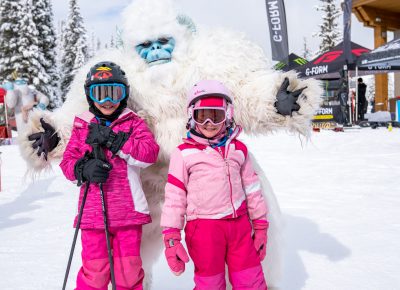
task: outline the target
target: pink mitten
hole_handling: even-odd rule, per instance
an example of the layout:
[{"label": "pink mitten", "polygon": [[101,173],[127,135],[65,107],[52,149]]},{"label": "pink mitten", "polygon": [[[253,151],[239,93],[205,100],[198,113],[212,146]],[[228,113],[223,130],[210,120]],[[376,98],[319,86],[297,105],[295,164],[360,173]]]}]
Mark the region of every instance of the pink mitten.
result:
[{"label": "pink mitten", "polygon": [[259,255],[261,261],[263,261],[266,255],[267,234],[269,224],[268,221],[262,220],[253,220],[253,224],[254,234],[253,239],[256,250]]},{"label": "pink mitten", "polygon": [[181,235],[179,229],[168,229],[163,232],[164,236],[164,241],[166,249],[165,250],[165,255],[169,266],[172,272],[177,276],[181,274],[185,271],[185,265],[189,260],[188,254],[182,244],[180,243],[181,239]]}]

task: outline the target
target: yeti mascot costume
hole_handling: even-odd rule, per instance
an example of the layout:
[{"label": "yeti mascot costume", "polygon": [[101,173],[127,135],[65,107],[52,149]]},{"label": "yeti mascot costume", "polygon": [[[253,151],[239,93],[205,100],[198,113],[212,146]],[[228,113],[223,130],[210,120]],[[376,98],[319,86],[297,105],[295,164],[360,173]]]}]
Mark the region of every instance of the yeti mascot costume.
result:
[{"label": "yeti mascot costume", "polygon": [[[245,38],[243,34],[223,29],[207,29],[195,26],[189,17],[178,13],[172,0],[136,0],[124,10],[123,42],[125,47],[119,51],[110,51],[96,57],[78,72],[63,106],[57,111],[53,113],[36,112],[31,118],[30,128],[19,139],[22,153],[32,169],[37,172],[49,165],[51,160],[61,157],[69,137],[74,116],[88,109],[84,88],[86,74],[91,66],[100,61],[114,61],[124,69],[131,86],[131,91],[128,106],[146,120],[160,147],[158,162],[141,172],[143,188],[145,192],[153,222],[144,227],[142,249],[143,265],[146,275],[146,289],[150,289],[152,275],[151,268],[163,249],[160,222],[160,216],[168,168],[169,156],[185,135],[188,118],[186,104],[188,90],[201,79],[212,79],[219,80],[227,86],[234,97],[235,119],[243,128],[247,134],[267,134],[281,128],[307,136],[310,131],[310,121],[318,105],[322,90],[316,80],[300,80],[294,72],[282,73],[271,69],[261,48]],[[274,195],[262,170],[253,159],[257,171],[262,181],[262,185],[269,210],[268,219],[270,223],[268,234],[267,255],[263,265],[269,289],[277,287],[281,269],[281,220],[280,211]],[[42,131],[40,139],[35,135],[40,148],[32,148],[32,138],[28,136]],[[55,136],[60,138],[58,144],[49,147],[47,141]],[[43,120],[55,128],[56,135],[53,130],[43,129]],[[288,111],[286,106],[280,106],[289,100],[293,102]]]},{"label": "yeti mascot costume", "polygon": [[45,110],[49,103],[49,98],[40,92],[39,92],[32,86],[28,85],[27,81],[18,77],[14,82],[8,82],[3,86],[7,89],[6,98],[6,102],[8,107],[15,110],[16,123],[18,132],[22,132],[25,131],[28,121],[28,117],[31,111],[35,107],[41,110]]}]

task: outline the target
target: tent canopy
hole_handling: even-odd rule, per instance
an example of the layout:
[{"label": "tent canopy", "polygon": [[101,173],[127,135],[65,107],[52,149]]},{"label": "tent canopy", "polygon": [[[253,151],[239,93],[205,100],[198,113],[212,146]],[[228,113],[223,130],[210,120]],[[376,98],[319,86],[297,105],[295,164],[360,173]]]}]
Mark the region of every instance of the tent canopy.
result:
[{"label": "tent canopy", "polygon": [[274,65],[274,69],[278,70],[287,71],[295,69],[300,66],[305,64],[309,62],[305,59],[293,53],[290,53],[288,57],[280,61],[276,64]]},{"label": "tent canopy", "polygon": [[[329,51],[322,54],[318,56],[307,64],[301,66],[296,68],[299,73],[300,77],[307,78],[313,77],[319,79],[337,79],[341,77],[340,73],[343,69],[344,65],[346,65],[346,60],[345,56],[343,52],[343,41]],[[369,52],[370,50],[351,41],[351,51],[355,59],[361,55]],[[351,70],[355,68],[355,64],[354,66],[349,66],[348,69]]]},{"label": "tent canopy", "polygon": [[394,40],[379,47],[368,53],[364,54],[357,60],[357,64],[360,69],[365,69],[370,70],[375,68],[379,68],[389,70],[389,71],[394,70],[400,70],[400,38]]}]

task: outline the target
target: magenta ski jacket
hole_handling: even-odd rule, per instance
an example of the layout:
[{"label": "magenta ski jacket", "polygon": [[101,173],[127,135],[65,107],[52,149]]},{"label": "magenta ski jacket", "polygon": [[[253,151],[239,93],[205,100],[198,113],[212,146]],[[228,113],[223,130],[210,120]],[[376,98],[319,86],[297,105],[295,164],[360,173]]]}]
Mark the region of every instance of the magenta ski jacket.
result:
[{"label": "magenta ski jacket", "polygon": [[[108,226],[114,227],[134,225],[150,223],[151,219],[147,201],[143,191],[140,179],[140,170],[156,162],[159,148],[152,134],[143,120],[132,111],[126,108],[119,117],[111,123],[110,127],[115,132],[123,131],[127,133],[131,131],[129,138],[118,153],[113,158],[110,150],[103,149],[107,160],[112,166],[107,182],[103,184],[103,191],[105,195],[107,210]],[[72,133],[70,139],[63,156],[60,166],[67,179],[76,182],[76,178],[74,172],[74,167],[77,160],[83,157],[86,151],[92,152],[91,146],[85,143],[89,131],[88,124],[98,121],[91,112],[87,111],[80,115],[75,117]],[[96,184],[90,184],[84,209],[80,228],[85,229],[103,229],[104,225],[101,200],[99,186]],[[86,185],[86,183],[81,186],[79,199],[78,212],[81,205],[83,195]],[[76,226],[77,217],[76,216],[74,226]]]},{"label": "magenta ski jacket", "polygon": [[167,183],[165,189],[165,201],[162,212],[161,221],[161,227],[183,229],[185,216],[187,221],[198,219],[219,219],[234,218],[248,213],[251,220],[267,220],[267,205],[263,197],[260,180],[254,170],[245,145],[236,138],[240,131],[235,130],[224,146],[215,148],[199,143],[192,139],[184,139],[184,143],[178,146],[171,156]]}]

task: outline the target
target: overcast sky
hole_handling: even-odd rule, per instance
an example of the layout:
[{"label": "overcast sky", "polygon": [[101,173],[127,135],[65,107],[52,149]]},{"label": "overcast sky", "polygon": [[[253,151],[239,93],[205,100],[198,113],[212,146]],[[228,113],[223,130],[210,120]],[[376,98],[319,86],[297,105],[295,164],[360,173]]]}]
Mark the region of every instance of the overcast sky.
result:
[{"label": "overcast sky", "polygon": [[[176,0],[186,13],[194,20],[197,25],[218,26],[228,27],[232,29],[245,32],[248,37],[260,45],[270,57],[270,45],[265,4],[265,0]],[[309,48],[313,51],[318,50],[319,39],[311,35],[318,30],[318,26],[321,22],[321,13],[316,11],[315,7],[321,2],[317,0],[285,0],[285,5],[289,39],[289,51],[301,54],[303,49],[303,38],[306,37]],[[111,34],[115,33],[116,24],[121,27],[120,13],[132,0],[77,0],[84,18],[85,26],[90,34],[93,31],[103,44],[110,42]],[[371,49],[373,48],[373,29],[364,26],[352,15],[352,41]],[[56,22],[67,18],[68,10],[68,0],[53,0],[53,6]],[[340,19],[340,26],[343,20]],[[389,33],[389,38],[393,37]]]}]

